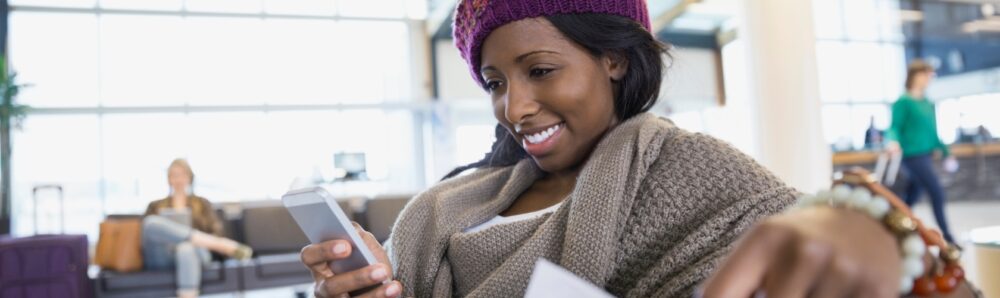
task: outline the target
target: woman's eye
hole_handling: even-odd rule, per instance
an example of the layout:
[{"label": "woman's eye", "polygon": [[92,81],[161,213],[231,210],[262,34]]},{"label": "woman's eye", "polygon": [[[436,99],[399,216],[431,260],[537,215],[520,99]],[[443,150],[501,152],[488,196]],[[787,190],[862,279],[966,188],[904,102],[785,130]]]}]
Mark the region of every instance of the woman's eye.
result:
[{"label": "woman's eye", "polygon": [[500,81],[492,80],[494,81],[487,81],[486,84],[486,88],[487,90],[492,92],[493,91],[500,87]]},{"label": "woman's eye", "polygon": [[535,68],[530,70],[530,76],[533,77],[540,77],[545,75],[551,72],[554,69],[542,68]]}]

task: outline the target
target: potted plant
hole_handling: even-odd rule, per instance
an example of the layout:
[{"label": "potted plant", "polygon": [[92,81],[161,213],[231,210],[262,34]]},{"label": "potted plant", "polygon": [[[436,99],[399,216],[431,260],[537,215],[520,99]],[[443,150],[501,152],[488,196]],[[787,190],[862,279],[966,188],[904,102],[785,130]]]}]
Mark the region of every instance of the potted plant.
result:
[{"label": "potted plant", "polygon": [[11,209],[11,177],[11,134],[12,128],[20,129],[29,108],[27,105],[16,104],[16,98],[21,88],[28,86],[16,82],[17,77],[16,73],[8,73],[5,57],[0,56],[0,101],[0,136],[0,175],[2,179],[0,187],[0,235],[10,233]]}]

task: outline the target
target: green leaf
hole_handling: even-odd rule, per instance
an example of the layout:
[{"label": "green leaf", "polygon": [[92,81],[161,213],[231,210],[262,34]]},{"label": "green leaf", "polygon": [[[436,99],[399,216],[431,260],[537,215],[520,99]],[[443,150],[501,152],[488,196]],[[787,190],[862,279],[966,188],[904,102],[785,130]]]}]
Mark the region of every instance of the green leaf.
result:
[{"label": "green leaf", "polygon": [[9,120],[14,128],[20,129],[30,107],[26,105],[20,105],[16,103],[16,98],[20,92],[21,88],[30,86],[28,84],[17,84],[17,73],[6,73],[5,62],[4,57],[0,56],[0,98],[2,98],[2,102],[0,102],[0,117],[9,117],[3,120]]}]

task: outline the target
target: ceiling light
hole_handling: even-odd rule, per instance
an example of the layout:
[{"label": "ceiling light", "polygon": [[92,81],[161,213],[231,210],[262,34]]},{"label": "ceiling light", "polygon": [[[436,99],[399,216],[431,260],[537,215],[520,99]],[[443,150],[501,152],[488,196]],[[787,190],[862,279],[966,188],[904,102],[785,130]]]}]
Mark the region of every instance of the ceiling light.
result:
[{"label": "ceiling light", "polygon": [[1000,32],[1000,20],[994,20],[978,20],[967,22],[962,25],[962,31],[969,33],[973,33],[982,31],[995,32]]},{"label": "ceiling light", "polygon": [[996,9],[994,5],[992,4],[986,3],[981,6],[981,12],[984,17],[988,17],[992,16],[996,13]]},{"label": "ceiling light", "polygon": [[924,19],[923,12],[914,10],[900,10],[900,20],[904,22],[919,22],[923,20]]}]

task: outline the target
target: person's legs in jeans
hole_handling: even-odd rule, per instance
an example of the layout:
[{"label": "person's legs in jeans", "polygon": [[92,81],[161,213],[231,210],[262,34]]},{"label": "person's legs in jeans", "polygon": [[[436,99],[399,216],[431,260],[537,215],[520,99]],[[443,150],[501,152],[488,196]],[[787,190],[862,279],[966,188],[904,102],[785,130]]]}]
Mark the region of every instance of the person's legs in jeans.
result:
[{"label": "person's legs in jeans", "polygon": [[911,171],[904,164],[904,168],[906,168],[908,174],[907,178],[908,184],[906,190],[904,194],[903,199],[906,204],[911,207],[916,204],[919,200],[922,194],[922,190],[919,183],[916,179],[913,174],[909,174]]},{"label": "person's legs in jeans", "polygon": [[178,289],[176,294],[180,297],[196,297],[199,293],[201,265],[210,262],[210,255],[206,249],[207,248],[229,254],[233,253],[242,245],[231,240],[204,233],[157,215],[150,215],[143,218],[143,235],[144,255],[148,251],[153,263],[148,268],[164,269],[173,266],[176,270]]},{"label": "person's legs in jeans", "polygon": [[177,291],[178,297],[197,297],[199,292],[202,262],[198,252],[198,248],[189,242],[185,241],[175,245],[176,280],[178,287]]},{"label": "person's legs in jeans", "polygon": [[159,243],[171,244],[175,245],[188,239],[194,230],[191,227],[174,222],[167,218],[156,215],[148,215],[143,218],[143,238],[149,241]]},{"label": "person's legs in jeans", "polygon": [[190,233],[190,228],[181,228],[175,227],[175,223],[165,218],[158,216],[153,215],[143,218],[142,247],[144,268],[150,270],[162,270],[171,269],[175,266],[174,257],[174,246],[181,241],[187,238]]},{"label": "person's legs in jeans", "polygon": [[142,242],[143,266],[145,270],[164,270],[173,268],[174,262],[173,249],[172,245],[156,242],[146,237],[144,232]]},{"label": "person's legs in jeans", "polygon": [[954,239],[948,226],[944,211],[945,195],[937,175],[934,170],[932,156],[929,154],[905,158],[903,161],[910,173],[912,178],[912,182],[919,183],[921,188],[926,190],[930,196],[932,207],[936,221],[943,235],[947,241],[954,243]]},{"label": "person's legs in jeans", "polygon": [[242,254],[235,256],[238,258],[248,256],[251,252],[248,247],[227,238],[219,237],[196,230],[190,227],[170,220],[171,219],[156,215],[150,215],[143,218],[143,237],[145,241],[175,245],[183,241],[190,241],[195,247],[201,247],[227,255]]}]

